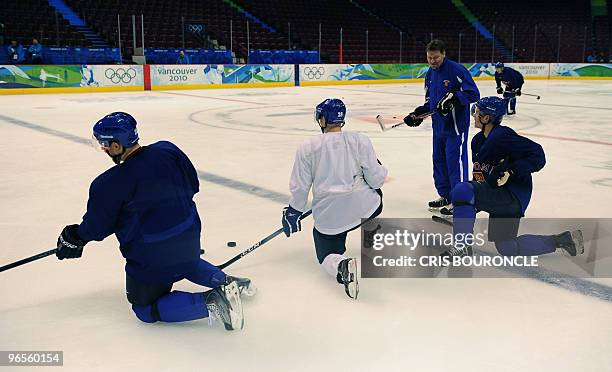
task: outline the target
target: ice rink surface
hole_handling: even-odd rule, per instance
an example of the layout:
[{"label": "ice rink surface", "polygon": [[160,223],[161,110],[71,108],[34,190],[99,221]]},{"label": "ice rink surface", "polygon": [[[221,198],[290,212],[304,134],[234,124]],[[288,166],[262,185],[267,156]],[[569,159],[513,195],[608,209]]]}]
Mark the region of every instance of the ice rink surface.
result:
[{"label": "ice rink surface", "polygon": [[[64,371],[179,371],[543,371],[612,371],[612,280],[597,280],[599,293],[582,292],[532,279],[362,279],[359,300],[353,301],[318,267],[312,242],[312,219],[303,221],[303,231],[290,239],[280,236],[230,267],[227,272],[252,278],[260,291],[255,298],[244,300],[245,330],[229,333],[217,325],[211,328],[206,320],[180,324],[144,324],[136,319],[125,298],[123,262],[114,237],[87,245],[82,259],[63,261],[50,257],[0,274],[0,350],[64,350]],[[390,176],[385,192],[383,217],[429,217],[425,203],[435,197],[432,180],[430,120],[417,128],[402,127],[382,134],[373,117],[380,113],[402,117],[423,101],[422,84],[375,85],[121,93],[2,96],[0,181],[0,265],[53,248],[59,232],[66,224],[79,223],[85,208],[90,181],[113,164],[107,156],[87,146],[93,123],[111,111],[127,111],[138,119],[141,144],[169,139],[186,152],[200,173],[201,191],[195,198],[203,223],[204,258],[218,265],[280,227],[281,208],[288,202],[288,182],[296,148],[305,138],[320,133],[313,119],[314,106],[328,96],[342,98],[348,107],[346,130],[367,133]],[[542,95],[542,99],[520,96],[516,115],[504,123],[543,145],[548,163],[534,178],[535,188],[527,217],[612,217],[612,81],[562,81],[527,81],[522,91]],[[359,256],[359,232],[349,234],[348,254]],[[495,94],[493,81],[479,81],[482,96]],[[200,292],[198,286],[180,281],[174,288]],[[237,248],[225,247],[228,240],[238,241]]]}]

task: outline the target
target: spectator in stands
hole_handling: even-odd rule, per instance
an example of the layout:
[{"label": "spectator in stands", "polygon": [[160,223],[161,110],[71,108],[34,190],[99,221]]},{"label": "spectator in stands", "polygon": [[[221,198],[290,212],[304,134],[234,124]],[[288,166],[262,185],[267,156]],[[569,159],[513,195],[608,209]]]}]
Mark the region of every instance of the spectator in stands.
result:
[{"label": "spectator in stands", "polygon": [[42,54],[42,46],[35,37],[32,40],[32,44],[28,49],[28,55],[30,60],[32,64],[41,64],[43,63]]},{"label": "spectator in stands", "polygon": [[588,62],[593,63],[597,61],[597,56],[594,51],[588,56],[587,57],[587,61],[585,62]]},{"label": "spectator in stands", "polygon": [[188,56],[181,50],[177,59],[176,64],[190,64],[190,61]]},{"label": "spectator in stands", "polygon": [[603,52],[599,52],[599,53],[597,57],[597,62],[600,63],[605,63],[606,61],[605,56]]},{"label": "spectator in stands", "polygon": [[9,63],[15,64],[19,64],[24,62],[24,52],[23,47],[16,41],[18,40],[12,40],[10,45],[8,47],[7,52],[8,50]]}]

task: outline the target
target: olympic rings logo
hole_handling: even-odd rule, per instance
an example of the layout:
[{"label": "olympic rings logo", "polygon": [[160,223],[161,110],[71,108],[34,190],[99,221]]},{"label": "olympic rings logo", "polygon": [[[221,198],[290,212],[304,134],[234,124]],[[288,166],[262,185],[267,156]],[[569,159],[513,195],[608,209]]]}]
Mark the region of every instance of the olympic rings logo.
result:
[{"label": "olympic rings logo", "polygon": [[315,67],[306,66],[303,71],[306,76],[307,77],[312,80],[322,79],[323,74],[325,74],[325,68],[321,66]]},{"label": "olympic rings logo", "polygon": [[121,68],[116,69],[110,68],[105,69],[105,77],[115,84],[124,83],[129,83],[138,75],[135,69],[131,67],[127,69]]},{"label": "olympic rings logo", "polygon": [[194,33],[201,33],[203,30],[203,26],[199,24],[189,24],[188,27],[189,32]]}]

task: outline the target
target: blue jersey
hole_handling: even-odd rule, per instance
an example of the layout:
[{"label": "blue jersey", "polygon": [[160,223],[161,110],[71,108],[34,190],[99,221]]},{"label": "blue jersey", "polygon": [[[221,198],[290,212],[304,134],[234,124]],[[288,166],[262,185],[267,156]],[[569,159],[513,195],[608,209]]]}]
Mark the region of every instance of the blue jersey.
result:
[{"label": "blue jersey", "polygon": [[510,90],[519,89],[524,85],[524,79],[521,73],[509,67],[504,67],[502,73],[495,73],[495,78],[497,86],[501,88],[501,82],[503,82]]},{"label": "blue jersey", "polygon": [[448,91],[454,91],[461,104],[455,106],[452,112],[445,116],[443,116],[437,113],[432,116],[432,123],[434,136],[447,137],[455,137],[467,131],[469,127],[469,119],[470,103],[476,102],[480,97],[479,91],[469,71],[462,65],[445,58],[443,62],[438,69],[429,68],[425,78],[425,105],[430,111],[434,110],[439,102]]},{"label": "blue jersey", "polygon": [[24,60],[24,50],[22,46],[21,45],[13,46],[12,44],[7,47],[7,53],[9,57],[9,62],[14,64],[23,62]]},{"label": "blue jersey", "polygon": [[179,56],[177,59],[176,64],[190,64],[190,60],[188,56],[185,54],[182,59],[180,55]]},{"label": "blue jersey", "polygon": [[544,151],[540,145],[525,137],[519,135],[511,128],[501,125],[496,125],[486,138],[481,131],[473,137],[471,144],[473,164],[473,181],[485,182],[486,176],[494,166],[498,165],[502,160],[511,164],[512,175],[503,187],[507,187],[520,202],[523,216],[529,204],[532,192],[532,179],[531,174],[543,168],[546,162]]},{"label": "blue jersey", "polygon": [[100,241],[114,233],[119,241],[122,254],[126,259],[125,271],[135,279],[145,282],[170,282],[182,279],[184,275],[194,270],[199,259],[201,223],[192,197],[199,191],[199,181],[195,169],[185,154],[171,142],[161,141],[148,146],[144,146],[122,163],[111,168],[96,178],[90,186],[87,210],[78,229],[79,236],[86,241]]},{"label": "blue jersey", "polygon": [[40,44],[32,44],[28,49],[29,54],[33,57],[36,57],[41,55],[42,51],[42,45]]}]

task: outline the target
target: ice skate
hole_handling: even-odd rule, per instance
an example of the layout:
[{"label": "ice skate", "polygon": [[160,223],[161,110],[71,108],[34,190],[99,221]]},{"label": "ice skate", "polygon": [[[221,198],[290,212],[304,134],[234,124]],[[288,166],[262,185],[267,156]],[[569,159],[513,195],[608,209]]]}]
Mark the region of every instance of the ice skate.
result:
[{"label": "ice skate", "polygon": [[232,280],[227,284],[218,287],[206,293],[206,306],[209,312],[209,318],[223,323],[226,330],[233,330],[242,329],[244,324],[243,311],[240,295],[240,290],[236,281]]},{"label": "ice skate", "polygon": [[468,247],[460,248],[456,248],[454,247],[447,250],[440,254],[440,257],[456,257],[454,256],[462,257],[473,256],[473,250],[471,246],[466,246]]},{"label": "ice skate", "polygon": [[357,261],[355,258],[348,258],[341,261],[338,265],[338,269],[337,280],[339,283],[344,285],[347,296],[353,299],[357,299],[359,291]]},{"label": "ice skate", "polygon": [[575,230],[573,231],[566,231],[560,234],[554,236],[555,242],[555,247],[563,250],[561,251],[570,255],[570,256],[574,256],[584,253],[584,247],[583,236],[581,230]]},{"label": "ice skate", "polygon": [[371,230],[367,230],[364,226],[363,233],[363,247],[366,248],[372,248],[374,241],[374,236],[377,232],[379,230],[382,228],[380,224],[378,224],[377,227]]},{"label": "ice skate", "polygon": [[440,198],[435,200],[428,203],[428,210],[431,212],[437,212],[442,208],[450,205],[452,203],[447,198],[441,197]]},{"label": "ice skate", "polygon": [[452,220],[453,216],[453,206],[451,205],[448,206],[440,208],[439,213],[441,217],[446,219],[448,220]]}]

